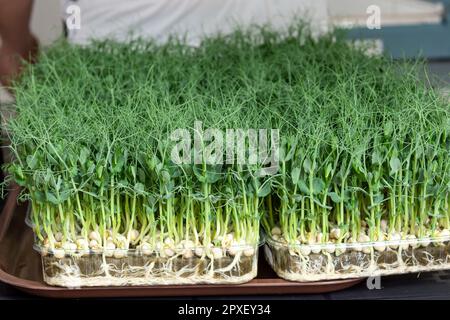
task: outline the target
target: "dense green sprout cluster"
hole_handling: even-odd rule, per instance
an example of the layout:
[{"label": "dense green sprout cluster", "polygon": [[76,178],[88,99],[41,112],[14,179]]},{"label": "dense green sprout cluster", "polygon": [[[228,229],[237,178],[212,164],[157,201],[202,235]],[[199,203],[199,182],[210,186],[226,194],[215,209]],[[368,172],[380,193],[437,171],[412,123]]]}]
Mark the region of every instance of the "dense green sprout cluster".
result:
[{"label": "dense green sprout cluster", "polygon": [[[81,47],[61,42],[47,50],[36,65],[30,67],[16,87],[18,116],[8,125],[16,158],[9,168],[15,180],[24,187],[32,205],[32,219],[40,244],[51,249],[147,248],[172,254],[180,247],[223,247],[223,254],[234,254],[230,248],[237,245],[255,244],[259,238],[260,216],[265,230],[276,239],[290,243],[335,243],[448,235],[450,211],[449,202],[450,104],[419,81],[420,65],[393,62],[385,57],[369,56],[333,33],[314,40],[303,27],[295,27],[283,35],[264,28],[205,39],[197,49],[175,40],[161,46],[145,40],[122,44],[107,41]],[[216,166],[204,164],[175,165],[170,158],[170,133],[177,128],[193,128],[195,121],[202,121],[204,127],[223,129],[279,129],[281,141],[279,169],[276,174],[263,177],[257,175],[258,166],[231,164]]]}]

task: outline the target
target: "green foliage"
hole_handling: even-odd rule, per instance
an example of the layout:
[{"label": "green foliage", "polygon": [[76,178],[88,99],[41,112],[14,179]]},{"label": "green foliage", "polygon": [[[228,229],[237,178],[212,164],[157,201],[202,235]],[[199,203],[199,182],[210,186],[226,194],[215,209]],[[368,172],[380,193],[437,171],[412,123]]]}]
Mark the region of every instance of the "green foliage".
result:
[{"label": "green foliage", "polygon": [[[231,35],[208,38],[196,49],[174,40],[161,46],[143,40],[122,44],[106,41],[82,47],[60,42],[41,55],[38,64],[29,67],[16,87],[18,117],[8,125],[17,159],[8,167],[15,181],[26,188],[33,203],[36,232],[55,232],[72,224],[84,234],[93,229],[110,229],[123,234],[132,228],[155,235],[156,229],[176,239],[185,237],[206,242],[229,231],[251,243],[258,240],[259,217],[264,213],[266,229],[279,224],[288,240],[305,239],[308,233],[327,232],[331,226],[346,226],[348,233],[357,236],[363,220],[376,229],[381,219],[388,219],[392,230],[420,233],[430,217],[436,227],[449,227],[449,103],[440,98],[437,93],[417,80],[421,65],[393,62],[385,57],[370,57],[333,33],[314,40],[303,27],[299,26],[282,35],[265,28],[236,32]],[[202,121],[205,128],[281,129],[280,171],[275,175],[262,178],[256,176],[257,166],[174,165],[170,160],[170,132],[179,128],[193,129],[195,121]],[[63,230],[66,238],[76,238],[69,230]]]}]

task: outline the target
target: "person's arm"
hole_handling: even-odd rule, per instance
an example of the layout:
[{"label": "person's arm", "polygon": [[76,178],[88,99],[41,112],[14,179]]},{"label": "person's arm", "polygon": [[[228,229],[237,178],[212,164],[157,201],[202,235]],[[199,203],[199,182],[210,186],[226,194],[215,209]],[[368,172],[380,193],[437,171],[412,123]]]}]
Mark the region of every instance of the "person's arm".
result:
[{"label": "person's arm", "polygon": [[30,22],[33,0],[0,0],[0,37],[1,41],[0,50],[0,83],[8,87],[13,79],[20,73],[21,63],[21,59],[33,61],[38,51],[38,43],[36,39],[32,34],[30,28]]}]

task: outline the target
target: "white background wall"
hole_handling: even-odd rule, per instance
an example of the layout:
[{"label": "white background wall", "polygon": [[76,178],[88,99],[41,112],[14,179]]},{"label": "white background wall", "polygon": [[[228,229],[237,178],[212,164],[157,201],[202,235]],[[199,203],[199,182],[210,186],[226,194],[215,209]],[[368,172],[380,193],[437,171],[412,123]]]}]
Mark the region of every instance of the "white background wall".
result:
[{"label": "white background wall", "polygon": [[[388,16],[390,20],[404,20],[405,16],[409,16],[408,23],[416,21],[429,22],[427,23],[439,22],[442,14],[442,8],[438,5],[416,0],[328,0],[329,15],[334,22],[342,20],[358,20],[363,21],[366,14],[365,9],[372,4],[378,4],[382,10],[382,21],[383,15]],[[31,28],[43,46],[49,45],[56,39],[62,35],[62,26],[63,22],[61,16],[61,0],[35,0],[32,17]],[[0,89],[0,102],[10,101],[1,87]]]}]

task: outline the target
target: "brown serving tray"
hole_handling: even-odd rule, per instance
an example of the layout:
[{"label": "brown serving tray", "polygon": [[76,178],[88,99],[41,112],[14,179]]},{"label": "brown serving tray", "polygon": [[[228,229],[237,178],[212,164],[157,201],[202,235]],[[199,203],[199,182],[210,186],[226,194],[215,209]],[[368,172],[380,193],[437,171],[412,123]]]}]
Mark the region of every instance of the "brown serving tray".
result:
[{"label": "brown serving tray", "polygon": [[325,293],[344,289],[359,283],[361,279],[303,283],[291,282],[278,278],[265,261],[262,250],[260,254],[258,274],[256,278],[248,283],[237,285],[189,285],[167,286],[111,287],[94,287],[74,289],[49,286],[43,282],[40,256],[32,247],[34,239],[32,231],[25,223],[27,204],[23,203],[18,204],[17,200],[20,190],[19,186],[14,186],[10,191],[2,212],[0,216],[0,281],[4,282],[15,287],[20,290],[37,296],[57,298],[69,298],[142,297],[192,296],[245,295]]}]

